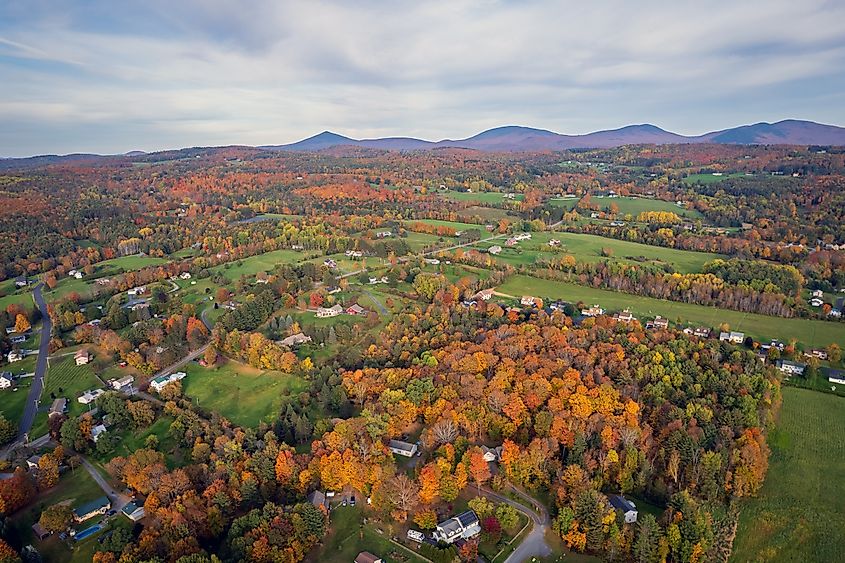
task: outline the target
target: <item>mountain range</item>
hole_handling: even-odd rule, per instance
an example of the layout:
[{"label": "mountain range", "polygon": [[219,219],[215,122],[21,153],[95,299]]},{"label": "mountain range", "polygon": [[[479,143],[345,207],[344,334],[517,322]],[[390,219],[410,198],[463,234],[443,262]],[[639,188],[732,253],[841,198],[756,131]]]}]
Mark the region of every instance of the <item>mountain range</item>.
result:
[{"label": "mountain range", "polygon": [[670,132],[650,124],[631,125],[617,129],[599,131],[581,135],[567,135],[541,129],[517,126],[507,126],[490,129],[465,139],[430,141],[408,137],[393,137],[358,140],[327,131],[291,144],[261,146],[265,149],[304,152],[311,152],[343,146],[352,146],[393,151],[414,150],[426,150],[451,147],[471,149],[490,152],[520,152],[549,151],[586,148],[609,148],[627,145],[650,144],[689,144],[696,143],[741,144],[833,145],[838,146],[845,145],[845,128],[808,121],[796,120],[785,120],[774,123],[760,123],[711,132],[696,136],[686,136]]}]

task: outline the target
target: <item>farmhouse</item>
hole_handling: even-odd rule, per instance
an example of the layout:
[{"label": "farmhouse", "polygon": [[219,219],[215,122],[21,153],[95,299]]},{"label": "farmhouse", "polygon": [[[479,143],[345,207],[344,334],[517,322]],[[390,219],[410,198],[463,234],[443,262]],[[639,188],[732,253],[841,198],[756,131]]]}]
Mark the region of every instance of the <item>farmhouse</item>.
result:
[{"label": "farmhouse", "polygon": [[145,510],[143,504],[133,500],[128,503],[122,508],[121,513],[132,521],[136,522],[142,519],[145,515]]},{"label": "farmhouse", "polygon": [[622,323],[627,324],[635,320],[635,318],[629,309],[625,309],[620,313],[614,314],[614,319]]},{"label": "farmhouse", "polygon": [[488,248],[488,253],[492,255],[499,255],[502,251],[502,247],[498,245],[495,245]]},{"label": "farmhouse", "polygon": [[84,365],[89,363],[90,359],[90,355],[87,349],[80,349],[74,354],[75,364],[78,366]]},{"label": "farmhouse", "polygon": [[311,337],[304,334],[300,332],[282,339],[279,343],[280,345],[289,347],[290,348],[312,341]]},{"label": "farmhouse", "polygon": [[654,320],[647,322],[646,327],[647,329],[660,330],[664,330],[668,328],[669,320],[657,315]]},{"label": "farmhouse", "polygon": [[470,510],[457,516],[442,522],[437,525],[433,535],[436,540],[451,544],[460,539],[467,539],[479,534],[481,530],[479,520],[474,511]]},{"label": "farmhouse", "polygon": [[494,291],[493,289],[485,289],[480,291],[472,297],[472,299],[486,301],[490,300],[492,298]]},{"label": "farmhouse", "polygon": [[418,445],[407,442],[398,440],[390,440],[387,447],[395,454],[404,456],[405,457],[412,457],[418,452]]},{"label": "farmhouse", "polygon": [[523,296],[520,301],[521,306],[528,306],[532,307],[536,305],[538,299],[532,296]]},{"label": "farmhouse", "polygon": [[319,307],[317,310],[316,315],[317,318],[328,318],[338,316],[342,311],[343,313],[343,308],[339,305],[335,305],[328,308]]},{"label": "farmhouse", "polygon": [[111,502],[107,497],[103,496],[82,505],[73,510],[73,517],[76,522],[81,522],[98,515],[104,515],[111,507]]},{"label": "farmhouse", "polygon": [[785,374],[790,375],[802,375],[806,367],[806,364],[787,360],[781,360],[777,362],[777,368]]},{"label": "farmhouse", "polygon": [[626,523],[636,523],[637,521],[638,512],[634,503],[620,495],[610,495],[608,498],[610,504],[615,510],[619,511],[623,514]]}]

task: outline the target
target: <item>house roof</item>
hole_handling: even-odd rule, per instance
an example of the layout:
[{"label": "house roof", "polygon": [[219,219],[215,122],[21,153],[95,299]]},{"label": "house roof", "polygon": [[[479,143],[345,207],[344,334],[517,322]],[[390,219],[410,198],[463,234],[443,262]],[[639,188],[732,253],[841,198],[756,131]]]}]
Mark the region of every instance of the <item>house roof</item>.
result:
[{"label": "house roof", "polygon": [[312,503],[315,507],[326,506],[326,498],[324,493],[318,490],[316,490],[311,493],[307,496],[308,501]]},{"label": "house roof", "polygon": [[470,510],[461,514],[456,517],[459,521],[465,528],[470,526],[479,522],[479,520],[475,512]]},{"label": "house roof", "polygon": [[129,516],[138,510],[143,508],[143,504],[139,504],[137,501],[133,500],[126,504],[121,510],[121,512],[128,516]]},{"label": "house roof", "polygon": [[608,499],[610,503],[613,508],[627,512],[628,511],[636,511],[636,505],[631,501],[627,499],[620,495],[610,495]]},{"label": "house roof", "polygon": [[402,450],[402,451],[413,452],[417,445],[403,441],[397,440],[390,440],[388,445],[391,448]]},{"label": "house roof", "polygon": [[89,502],[85,503],[74,509],[73,513],[79,516],[83,516],[111,506],[111,502],[105,495]]},{"label": "house roof", "polygon": [[364,551],[364,552],[359,553],[355,559],[355,563],[375,563],[381,560],[381,558],[369,552]]}]

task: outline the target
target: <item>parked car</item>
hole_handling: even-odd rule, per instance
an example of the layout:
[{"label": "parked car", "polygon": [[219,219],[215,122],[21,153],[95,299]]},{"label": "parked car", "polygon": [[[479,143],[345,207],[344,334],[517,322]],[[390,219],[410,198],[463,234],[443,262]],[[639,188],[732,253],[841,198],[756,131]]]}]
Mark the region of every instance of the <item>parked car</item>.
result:
[{"label": "parked car", "polygon": [[356,502],[355,496],[353,494],[350,499],[350,506],[355,506]]}]

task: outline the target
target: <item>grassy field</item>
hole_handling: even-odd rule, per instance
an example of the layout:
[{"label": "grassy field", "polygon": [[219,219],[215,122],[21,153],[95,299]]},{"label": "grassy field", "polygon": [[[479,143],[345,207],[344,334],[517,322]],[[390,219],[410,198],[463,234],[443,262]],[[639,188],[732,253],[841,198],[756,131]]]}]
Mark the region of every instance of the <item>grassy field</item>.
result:
[{"label": "grassy field", "polygon": [[[169,429],[174,419],[169,416],[163,415],[157,419],[149,426],[136,431],[128,430],[121,433],[121,440],[113,452],[104,455],[92,454],[93,458],[103,466],[116,456],[127,456],[144,447],[146,439],[154,434],[160,442],[157,450],[165,454],[167,463],[170,468],[176,467],[179,461],[176,456],[180,455],[177,442],[169,433]],[[113,427],[110,431],[114,431]]]},{"label": "grassy field", "polygon": [[423,559],[416,556],[411,552],[401,549],[389,541],[385,534],[379,534],[373,526],[363,524],[363,509],[360,505],[355,507],[341,506],[334,508],[331,513],[330,529],[320,549],[306,560],[311,561],[345,563],[353,561],[358,554],[363,551],[368,551],[380,557],[387,563],[412,562],[423,563]]},{"label": "grassy field", "polygon": [[783,391],[783,404],[777,428],[768,436],[772,452],[768,473],[759,498],[747,501],[742,508],[732,561],[737,563],[790,561],[825,562],[842,561],[845,542],[845,505],[842,501],[845,487],[845,399],[808,390],[785,387]]},{"label": "grassy field", "polygon": [[234,361],[229,360],[213,368],[205,368],[196,363],[190,363],[185,370],[189,376],[182,380],[184,394],[194,399],[201,408],[217,412],[237,424],[245,426],[256,426],[262,419],[269,418],[276,414],[282,404],[284,397],[297,394],[307,389],[307,382],[294,376],[277,372],[260,370]]},{"label": "grassy field", "polygon": [[[48,410],[52,401],[50,397],[51,391],[58,397],[68,397],[68,416],[77,416],[88,410],[88,406],[79,403],[77,399],[84,391],[94,388],[99,388],[103,386],[95,375],[90,365],[76,366],[73,356],[68,356],[51,361],[44,382],[44,389],[41,396],[41,407]],[[30,435],[34,437],[40,436],[48,432],[47,421],[48,416],[46,410],[38,412]]]},{"label": "grassy field", "polygon": [[477,229],[481,231],[483,236],[485,232],[486,234],[485,225],[466,223],[456,221],[452,221],[429,219],[421,219],[415,220],[406,221],[406,223],[422,223],[431,225],[451,227],[459,231],[464,230]]},{"label": "grassy field", "polygon": [[418,252],[427,247],[444,247],[455,243],[455,239],[452,237],[442,237],[426,233],[420,233],[408,231],[407,235],[404,239],[413,252]]},{"label": "grassy field", "polygon": [[90,295],[91,291],[95,286],[94,279],[113,276],[126,272],[138,270],[148,266],[163,264],[168,261],[162,258],[147,256],[134,255],[111,259],[95,264],[94,273],[91,277],[80,279],[65,277],[60,280],[53,290],[46,292],[47,301],[54,301],[75,292],[83,296]]},{"label": "grassy field", "polygon": [[241,259],[237,261],[214,267],[209,271],[216,272],[220,272],[227,278],[233,281],[239,278],[243,275],[252,276],[261,271],[270,272],[278,263],[292,263],[300,261],[307,257],[306,253],[285,249],[282,249],[266,253]]},{"label": "grassy field", "polygon": [[0,413],[8,420],[18,424],[23,413],[27,398],[32,382],[31,378],[19,380],[18,387],[13,390],[12,388],[0,390]]},{"label": "grassy field", "polygon": [[[607,260],[632,264],[644,263],[643,258],[654,265],[671,264],[677,272],[685,273],[700,272],[704,263],[722,257],[718,254],[680,250],[613,239],[593,235],[559,232],[532,233],[532,239],[520,242],[517,247],[510,248],[502,245],[502,241],[483,243],[474,247],[478,250],[485,251],[495,243],[503,247],[502,253],[494,259],[517,266],[533,264],[540,258],[550,258],[570,254],[581,262],[596,262]],[[553,252],[547,243],[552,239],[561,240],[561,250]],[[605,247],[613,251],[610,258],[602,257],[602,251]]]},{"label": "grassy field", "polygon": [[506,199],[503,192],[484,192],[472,193],[451,191],[440,194],[445,198],[457,201],[474,202],[478,202],[484,204],[499,204],[503,202],[517,201],[521,201],[525,198],[523,194],[516,194],[514,199]]},{"label": "grassy field", "polygon": [[[699,211],[680,207],[673,202],[650,198],[628,197],[616,197],[612,198],[597,196],[592,196],[590,200],[592,204],[596,205],[603,211],[609,211],[612,204],[617,205],[619,216],[629,214],[635,217],[641,212],[650,211],[663,211],[675,213],[681,217],[685,217],[692,220],[704,218]],[[551,198],[548,203],[552,206],[570,210],[574,209],[580,199],[574,198]]]},{"label": "grassy field", "polygon": [[14,285],[12,284],[11,290],[4,292],[7,294],[0,298],[0,309],[5,310],[10,304],[16,304],[28,311],[34,309],[34,303],[32,295],[32,286],[23,289],[21,293],[14,293]]},{"label": "grassy field", "polygon": [[823,347],[834,342],[845,347],[845,324],[807,319],[790,319],[760,315],[638,296],[601,289],[596,289],[575,284],[541,279],[528,276],[517,275],[510,278],[497,289],[501,292],[515,296],[532,295],[539,297],[565,300],[575,303],[582,300],[585,304],[598,304],[611,311],[629,308],[634,314],[649,316],[661,315],[674,322],[679,319],[684,323],[699,324],[717,328],[722,322],[729,323],[732,330],[741,331],[760,340],[776,338],[785,341],[795,338],[806,346]]},{"label": "grassy field", "polygon": [[692,174],[684,178],[682,181],[687,184],[699,183],[702,184],[710,184],[717,183],[729,178],[745,177],[745,173],[731,173],[715,176],[711,173],[705,174]]}]

